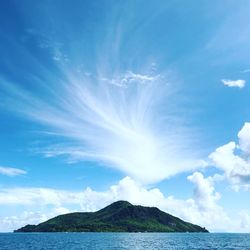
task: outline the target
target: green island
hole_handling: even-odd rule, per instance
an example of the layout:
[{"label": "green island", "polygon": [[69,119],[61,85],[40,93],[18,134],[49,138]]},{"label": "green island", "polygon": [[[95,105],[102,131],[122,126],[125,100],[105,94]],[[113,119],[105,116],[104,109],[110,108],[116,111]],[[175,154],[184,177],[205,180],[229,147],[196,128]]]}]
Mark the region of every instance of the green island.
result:
[{"label": "green island", "polygon": [[78,212],[66,214],[55,217],[37,225],[27,225],[13,232],[209,232],[206,228],[186,222],[176,217],[162,211],[155,207],[135,206],[126,201],[117,201],[102,209],[96,212]]}]

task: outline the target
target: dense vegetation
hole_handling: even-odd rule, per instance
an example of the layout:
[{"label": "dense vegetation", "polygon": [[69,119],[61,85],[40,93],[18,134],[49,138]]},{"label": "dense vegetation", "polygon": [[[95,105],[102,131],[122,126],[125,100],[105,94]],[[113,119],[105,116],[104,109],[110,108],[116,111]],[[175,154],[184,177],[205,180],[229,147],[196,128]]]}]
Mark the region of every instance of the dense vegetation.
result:
[{"label": "dense vegetation", "polygon": [[155,207],[151,207],[135,206],[126,201],[118,201],[96,212],[80,213],[71,213],[58,216],[40,224],[36,225],[26,225],[26,226],[14,231],[15,232],[209,232],[204,228],[184,221],[178,218],[164,212]]}]

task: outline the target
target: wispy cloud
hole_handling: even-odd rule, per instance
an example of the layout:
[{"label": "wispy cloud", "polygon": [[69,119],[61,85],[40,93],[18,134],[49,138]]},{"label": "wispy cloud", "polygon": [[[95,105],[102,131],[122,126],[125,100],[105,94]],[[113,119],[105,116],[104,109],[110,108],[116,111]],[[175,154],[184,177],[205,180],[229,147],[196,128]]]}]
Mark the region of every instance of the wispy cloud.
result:
[{"label": "wispy cloud", "polygon": [[156,76],[150,75],[135,74],[134,72],[130,71],[128,71],[123,75],[113,79],[101,78],[101,80],[113,85],[120,87],[124,87],[126,88],[130,86],[128,85],[135,83],[146,84],[146,83],[155,81],[158,79],[160,79],[160,75],[154,75]]},{"label": "wispy cloud", "polygon": [[48,145],[48,150],[45,150],[47,156],[67,154],[75,160],[91,160],[104,162],[106,166],[115,168],[139,180],[143,183],[152,183],[184,171],[187,171],[199,166],[198,154],[199,150],[194,148],[196,138],[194,130],[184,124],[190,122],[178,104],[177,98],[173,93],[173,89],[164,76],[159,74],[155,75],[148,73],[136,73],[129,71],[114,74],[108,77],[102,72],[95,76],[86,74],[80,75],[63,69],[68,79],[60,80],[60,86],[53,83],[45,96],[39,97],[12,84],[5,84],[9,96],[15,97],[15,111],[22,111],[24,115],[49,127],[50,131],[69,139],[69,145]]},{"label": "wispy cloud", "polygon": [[21,169],[14,168],[8,167],[6,167],[0,166],[0,174],[8,176],[14,176],[26,174],[27,172]]},{"label": "wispy cloud", "polygon": [[224,85],[229,87],[233,87],[244,88],[246,83],[246,81],[241,79],[237,80],[229,80],[223,79],[221,80]]}]

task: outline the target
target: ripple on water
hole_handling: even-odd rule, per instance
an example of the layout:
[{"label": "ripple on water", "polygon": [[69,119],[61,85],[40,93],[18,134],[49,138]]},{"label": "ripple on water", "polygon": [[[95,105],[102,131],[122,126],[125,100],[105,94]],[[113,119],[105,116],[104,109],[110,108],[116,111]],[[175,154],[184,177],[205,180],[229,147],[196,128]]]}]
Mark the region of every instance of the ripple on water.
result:
[{"label": "ripple on water", "polygon": [[3,250],[57,250],[61,249],[74,250],[86,249],[91,250],[103,250],[107,249],[112,250],[121,249],[148,250],[152,249],[157,250],[167,249],[171,250],[208,249],[225,249],[229,250],[244,249],[250,249],[250,234],[218,234],[196,233],[192,234],[168,233],[15,233],[5,233],[0,235],[0,249]]}]

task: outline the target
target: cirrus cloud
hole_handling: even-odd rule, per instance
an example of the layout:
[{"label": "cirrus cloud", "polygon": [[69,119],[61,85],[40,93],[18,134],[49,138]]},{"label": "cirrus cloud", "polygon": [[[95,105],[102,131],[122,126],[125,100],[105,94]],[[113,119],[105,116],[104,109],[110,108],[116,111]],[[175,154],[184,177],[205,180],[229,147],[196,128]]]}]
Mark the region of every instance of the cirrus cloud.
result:
[{"label": "cirrus cloud", "polygon": [[0,174],[8,176],[12,176],[10,177],[14,176],[26,174],[27,172],[21,169],[9,167],[0,166]]},{"label": "cirrus cloud", "polygon": [[[199,156],[200,152],[198,146],[195,128],[186,125],[190,121],[182,108],[173,104],[178,102],[176,97],[173,93],[173,88],[163,75],[146,73],[136,73],[129,71],[122,73],[116,73],[109,77],[103,77],[104,73],[100,73],[96,76],[84,74],[80,76],[64,69],[66,78],[57,80],[61,83],[60,88],[49,79],[51,85],[43,90],[47,95],[39,96],[39,92],[34,93],[7,82],[2,84],[9,99],[15,98],[15,106],[9,103],[10,108],[21,113],[26,118],[31,119],[45,126],[59,137],[66,139],[68,143],[53,145],[49,145],[44,151],[46,156],[53,156],[66,155],[75,161],[81,161],[90,160],[104,163],[107,167],[112,167],[128,175],[145,184],[154,183],[179,173],[192,170],[199,167],[203,164]],[[37,82],[37,86],[42,88],[41,83]]]}]

